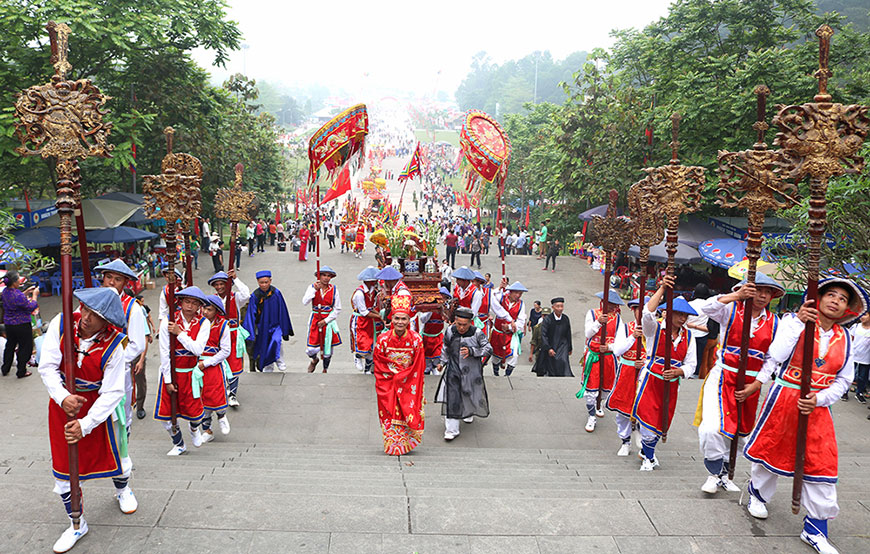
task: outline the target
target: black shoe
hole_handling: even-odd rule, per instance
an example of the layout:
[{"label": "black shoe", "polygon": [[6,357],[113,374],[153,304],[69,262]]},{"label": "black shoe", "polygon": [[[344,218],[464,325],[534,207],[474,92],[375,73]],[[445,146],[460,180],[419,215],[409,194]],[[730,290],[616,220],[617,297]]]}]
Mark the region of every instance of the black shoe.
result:
[{"label": "black shoe", "polygon": [[145,418],[146,417],[146,413],[144,409],[138,409],[136,413],[137,418],[140,419],[140,420]]},{"label": "black shoe", "polygon": [[856,393],[855,398],[856,396],[856,399],[859,403],[866,404],[866,397],[861,393]]},{"label": "black shoe", "polygon": [[848,391],[842,395],[841,400],[845,402],[849,400],[848,393]]}]

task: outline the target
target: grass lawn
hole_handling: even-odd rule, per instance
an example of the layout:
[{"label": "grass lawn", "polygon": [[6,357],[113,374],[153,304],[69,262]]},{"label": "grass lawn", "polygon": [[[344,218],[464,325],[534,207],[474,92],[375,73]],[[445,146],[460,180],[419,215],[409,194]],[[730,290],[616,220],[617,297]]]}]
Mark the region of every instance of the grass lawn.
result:
[{"label": "grass lawn", "polygon": [[[452,130],[435,130],[435,142],[445,141],[456,147],[459,147],[459,133]],[[421,129],[416,129],[415,134],[416,138],[422,143],[429,142],[431,141],[431,135],[428,131]]]}]

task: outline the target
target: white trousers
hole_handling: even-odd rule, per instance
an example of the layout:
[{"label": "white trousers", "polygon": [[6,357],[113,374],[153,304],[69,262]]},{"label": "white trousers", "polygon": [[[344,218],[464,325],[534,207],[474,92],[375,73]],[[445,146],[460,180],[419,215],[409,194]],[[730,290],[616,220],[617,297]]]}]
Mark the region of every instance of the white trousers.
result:
[{"label": "white trousers", "polygon": [[718,387],[720,382],[722,369],[717,365],[710,370],[703,388],[702,421],[698,429],[700,451],[704,458],[710,460],[721,460],[729,454],[730,440],[719,432],[721,424]]},{"label": "white trousers", "polygon": [[373,355],[369,354],[365,355],[355,354],[355,366],[358,371],[363,372],[365,369],[367,360],[370,363],[373,359]]},{"label": "white trousers", "polygon": [[132,368],[130,364],[125,364],[125,397],[123,401],[125,409],[126,426],[128,430],[132,427],[133,413],[133,385]]},{"label": "white trousers", "polygon": [[[835,518],[839,512],[837,497],[836,485],[831,483],[817,483],[804,480],[802,485],[801,504],[806,510],[809,518],[826,520]],[[776,490],[778,475],[770,471],[762,465],[757,463],[752,463],[750,486],[755,489],[764,502],[770,502]]]},{"label": "white trousers", "polygon": [[445,425],[446,431],[452,434],[458,434],[460,431],[459,426],[460,428],[460,419],[445,418]]},{"label": "white trousers", "polygon": [[632,428],[631,419],[619,412],[615,412],[615,418],[617,429],[617,433],[620,438],[624,440],[628,440],[631,436]]},{"label": "white trousers", "polygon": [[518,360],[518,356],[516,353],[512,353],[511,355],[505,358],[501,358],[493,355],[492,358],[492,364],[502,364],[507,366],[516,367]]}]

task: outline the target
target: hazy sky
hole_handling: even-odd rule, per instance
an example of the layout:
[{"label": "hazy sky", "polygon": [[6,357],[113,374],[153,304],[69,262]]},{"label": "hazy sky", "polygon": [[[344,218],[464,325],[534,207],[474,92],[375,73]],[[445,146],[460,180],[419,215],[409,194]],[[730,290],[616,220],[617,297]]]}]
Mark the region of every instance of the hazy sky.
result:
[{"label": "hazy sky", "polygon": [[642,27],[666,14],[671,0],[533,0],[522,2],[486,0],[442,0],[430,2],[383,0],[365,1],[329,0],[323,1],[229,0],[228,17],[239,24],[247,48],[233,54],[225,70],[211,66],[214,57],[204,51],[195,52],[195,59],[221,80],[229,73],[244,72],[252,78],[284,83],[291,86],[316,83],[362,95],[400,89],[428,95],[436,90],[444,90],[452,94],[467,73],[473,53],[484,50],[497,62],[521,57],[537,50],[549,50],[557,60],[574,51],[611,46],[609,32],[616,28]]}]

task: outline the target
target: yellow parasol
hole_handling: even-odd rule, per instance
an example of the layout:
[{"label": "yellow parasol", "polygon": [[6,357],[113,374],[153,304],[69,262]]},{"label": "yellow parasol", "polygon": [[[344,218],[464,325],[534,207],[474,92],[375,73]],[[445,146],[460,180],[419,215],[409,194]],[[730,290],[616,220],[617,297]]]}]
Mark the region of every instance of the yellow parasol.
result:
[{"label": "yellow parasol", "polygon": [[383,188],[386,184],[386,180],[383,178],[379,177],[374,179],[374,184],[379,188]]},{"label": "yellow parasol", "polygon": [[[740,280],[744,278],[748,270],[748,259],[745,258],[729,268],[728,275],[733,278]],[[776,264],[770,263],[759,259],[757,262],[757,270],[771,276],[776,273],[778,268]]]},{"label": "yellow parasol", "polygon": [[381,247],[386,248],[388,247],[388,242],[385,231],[381,228],[376,230],[370,235],[369,240],[374,244]]}]

